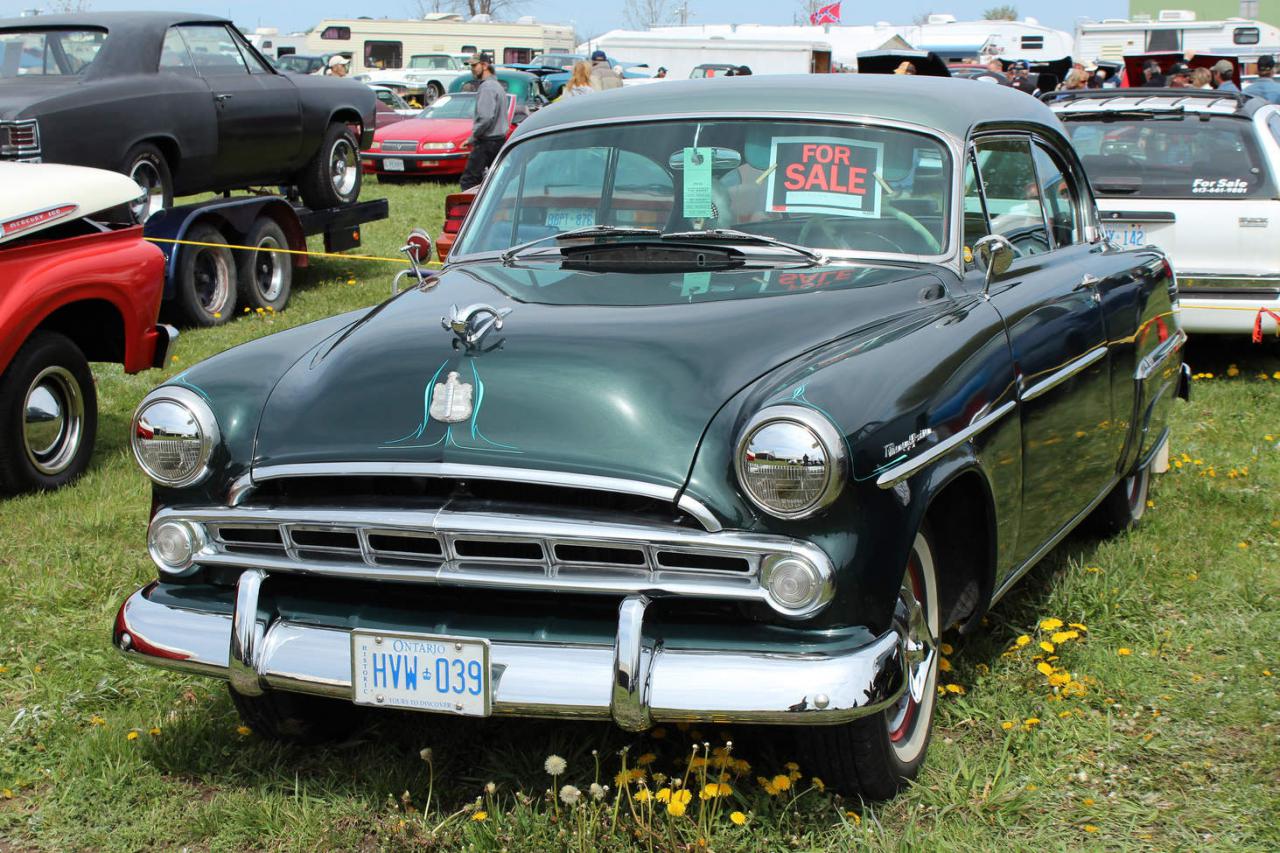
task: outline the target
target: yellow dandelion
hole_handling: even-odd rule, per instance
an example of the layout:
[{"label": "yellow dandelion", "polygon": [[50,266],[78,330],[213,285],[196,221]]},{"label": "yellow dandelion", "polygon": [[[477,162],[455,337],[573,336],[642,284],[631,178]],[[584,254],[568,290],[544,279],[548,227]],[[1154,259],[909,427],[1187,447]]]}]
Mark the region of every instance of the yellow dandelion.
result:
[{"label": "yellow dandelion", "polygon": [[96,714],[91,716],[89,721],[91,725],[96,726],[103,726],[106,722],[104,718]]},{"label": "yellow dandelion", "polygon": [[812,786],[820,791],[825,792],[825,783],[818,777],[812,777],[811,782]]},{"label": "yellow dandelion", "polygon": [[1015,645],[1018,647],[1022,647],[1028,645],[1030,642],[1030,637],[1024,634],[1019,636],[1015,641]]},{"label": "yellow dandelion", "polygon": [[682,789],[672,793],[670,799],[666,806],[667,813],[675,817],[683,816],[686,812],[687,807],[692,798],[692,792],[686,789]]},{"label": "yellow dandelion", "polygon": [[152,726],[148,731],[148,734],[154,737],[161,735],[161,728]]},{"label": "yellow dandelion", "polygon": [[1082,800],[1082,804],[1087,807],[1092,807],[1095,803],[1094,799],[1087,797]]},{"label": "yellow dandelion", "polygon": [[488,819],[488,812],[481,810],[473,813],[470,819],[475,822],[482,822]]},{"label": "yellow dandelion", "polygon": [[737,826],[741,826],[745,824],[747,820],[747,816],[741,811],[735,811],[729,814],[730,821]]},{"label": "yellow dandelion", "polygon": [[1239,367],[1235,364],[1229,364],[1227,371],[1227,375],[1230,377],[1234,377],[1239,375]]},{"label": "yellow dandelion", "polygon": [[862,821],[861,815],[853,811],[846,811],[844,816],[848,819],[856,826],[860,825]]},{"label": "yellow dandelion", "polygon": [[1061,628],[1064,624],[1062,620],[1054,617],[1044,619],[1040,623],[1040,629],[1047,631],[1053,631]]},{"label": "yellow dandelion", "polygon": [[709,783],[703,787],[699,795],[700,799],[705,800],[721,797],[729,796],[733,792],[730,785],[723,783]]},{"label": "yellow dandelion", "polygon": [[939,670],[943,672],[948,672],[952,671],[953,667],[948,659],[944,657],[939,660]]},{"label": "yellow dandelion", "polygon": [[953,654],[954,650],[952,646],[948,643],[943,642],[939,645],[939,649],[943,655],[949,655]]},{"label": "yellow dandelion", "polygon": [[1081,631],[1087,632],[1088,631],[1087,627],[1083,624],[1079,623],[1069,623],[1069,627],[1076,630]]},{"label": "yellow dandelion", "polygon": [[672,793],[671,789],[664,787],[656,793],[655,798],[658,802],[665,803],[670,802]]},{"label": "yellow dandelion", "polygon": [[1249,546],[1247,542],[1242,541],[1237,543],[1237,547],[1242,550],[1246,550]]},{"label": "yellow dandelion", "polygon": [[214,312],[213,317],[216,319],[220,319],[222,315],[221,316],[221,312]]},{"label": "yellow dandelion", "polygon": [[1058,687],[1068,685],[1071,681],[1070,675],[1064,672],[1054,672],[1048,676],[1048,680],[1051,686]]},{"label": "yellow dandelion", "polygon": [[1015,724],[1011,721],[1005,721],[1001,723],[1001,728],[1007,731],[1012,729]]},{"label": "yellow dandelion", "polygon": [[1073,715],[1073,711],[1069,710],[1065,710],[1058,713],[1059,718],[1065,718],[1069,717]]},{"label": "yellow dandelion", "polygon": [[1040,719],[1036,717],[1030,717],[1025,719],[1024,724],[1025,726],[1029,727],[1037,725],[1041,723]]},{"label": "yellow dandelion", "polygon": [[1053,671],[1053,667],[1049,664],[1041,660],[1036,667],[1041,674],[1047,676],[1051,675]]},{"label": "yellow dandelion", "polygon": [[1098,827],[1092,824],[1087,824],[1083,827],[1085,832],[1090,833],[1095,833],[1098,831]]},{"label": "yellow dandelion", "polygon": [[5,799],[12,799],[14,795],[13,791],[9,788],[0,789],[0,797],[3,797]]},{"label": "yellow dandelion", "polygon": [[1074,630],[1060,631],[1056,632],[1052,635],[1051,639],[1054,644],[1060,644],[1069,640],[1075,639],[1080,636],[1078,631]]},{"label": "yellow dandelion", "polygon": [[638,768],[620,770],[614,777],[615,785],[620,788],[625,786],[632,782],[636,782],[643,781],[645,777],[645,771]]},{"label": "yellow dandelion", "polygon": [[732,765],[735,773],[742,774],[750,772],[751,768],[751,764],[746,759],[735,759]]},{"label": "yellow dandelion", "polygon": [[963,695],[966,693],[966,689],[959,684],[949,683],[945,687],[946,692],[957,695]]},{"label": "yellow dandelion", "polygon": [[637,765],[641,767],[647,767],[655,761],[657,757],[655,753],[647,753],[640,755],[637,759]]},{"label": "yellow dandelion", "polygon": [[1268,669],[1264,669],[1261,674],[1265,677],[1272,677],[1272,672]]},{"label": "yellow dandelion", "polygon": [[1119,656],[1129,656],[1132,654],[1132,650],[1126,647],[1122,647],[1116,650]]},{"label": "yellow dandelion", "polygon": [[784,764],[784,768],[790,771],[797,771],[800,769],[798,763],[793,761],[789,761]]},{"label": "yellow dandelion", "polygon": [[643,788],[635,794],[635,799],[639,802],[647,802],[653,799],[653,794],[648,788]]},{"label": "yellow dandelion", "polygon": [[237,734],[242,736],[246,736],[251,735],[252,731],[250,727],[243,725],[239,725],[236,729]]},{"label": "yellow dandelion", "polygon": [[127,740],[132,741],[138,739],[139,735],[138,731],[132,730],[127,733],[126,738]]},{"label": "yellow dandelion", "polygon": [[778,791],[785,791],[790,789],[792,785],[792,778],[788,775],[778,774],[773,777],[771,781],[772,786]]},{"label": "yellow dandelion", "polygon": [[1047,641],[1040,641],[1038,644],[1039,648],[1048,653],[1053,653],[1055,650],[1055,646],[1051,643]]}]

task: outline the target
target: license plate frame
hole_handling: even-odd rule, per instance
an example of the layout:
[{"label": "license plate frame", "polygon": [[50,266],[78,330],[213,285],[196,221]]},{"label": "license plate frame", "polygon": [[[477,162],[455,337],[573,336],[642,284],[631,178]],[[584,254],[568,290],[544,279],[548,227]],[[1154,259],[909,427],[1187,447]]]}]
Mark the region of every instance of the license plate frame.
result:
[{"label": "license plate frame", "polygon": [[[351,667],[351,701],[357,705],[473,717],[489,717],[492,712],[492,674],[490,666],[490,643],[487,639],[407,632],[355,629],[350,632]],[[393,684],[387,683],[392,674],[391,659],[384,659],[382,670],[376,668],[375,654],[397,655],[400,665]],[[461,661],[461,692],[454,689],[453,678],[458,675],[456,661]],[[439,690],[441,660],[448,661],[444,666],[446,690]],[[416,655],[415,670],[411,677],[406,664]],[[429,665],[428,678],[417,671],[416,666]],[[478,681],[478,693],[468,686],[474,680]],[[411,683],[415,686],[411,693],[407,686]],[[478,665],[478,675],[472,663]]]},{"label": "license plate frame", "polygon": [[406,166],[405,161],[401,158],[388,158],[383,160],[383,167],[385,171],[393,171],[402,172],[406,171]]},{"label": "license plate frame", "polygon": [[1148,240],[1146,227],[1143,223],[1108,220],[1103,223],[1104,235],[1108,241],[1124,247],[1139,246],[1147,245]]}]

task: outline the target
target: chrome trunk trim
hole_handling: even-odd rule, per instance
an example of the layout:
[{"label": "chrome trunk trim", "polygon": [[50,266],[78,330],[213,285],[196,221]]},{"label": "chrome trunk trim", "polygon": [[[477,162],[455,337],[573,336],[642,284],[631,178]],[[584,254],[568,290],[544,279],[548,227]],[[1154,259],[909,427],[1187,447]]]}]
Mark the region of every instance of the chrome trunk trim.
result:
[{"label": "chrome trunk trim", "polygon": [[288,464],[258,467],[236,479],[230,488],[227,499],[228,506],[238,506],[246,501],[257,484],[276,479],[300,477],[343,476],[392,476],[490,480],[562,487],[636,495],[669,502],[695,519],[709,532],[718,532],[724,528],[715,516],[700,502],[674,487],[621,478],[545,470],[450,463],[342,462],[324,463]]},{"label": "chrome trunk trim", "polygon": [[[660,642],[642,639],[643,681],[620,675],[616,662],[631,655],[636,647],[556,643],[492,642],[490,649],[492,715],[613,720],[623,727],[663,722],[738,722],[815,725],[841,723],[880,711],[895,702],[904,687],[902,637],[896,626],[858,647],[831,653],[794,653],[664,648]],[[240,617],[154,601],[155,582],[130,595],[119,612],[113,637],[115,646],[132,660],[182,671],[229,679],[228,650],[232,643],[232,626]],[[267,688],[352,700],[350,632],[345,629],[293,623],[273,617],[243,662]],[[635,600],[620,617],[619,635],[634,627],[642,633],[642,604]],[[628,699],[617,705],[617,686],[626,681]]]}]

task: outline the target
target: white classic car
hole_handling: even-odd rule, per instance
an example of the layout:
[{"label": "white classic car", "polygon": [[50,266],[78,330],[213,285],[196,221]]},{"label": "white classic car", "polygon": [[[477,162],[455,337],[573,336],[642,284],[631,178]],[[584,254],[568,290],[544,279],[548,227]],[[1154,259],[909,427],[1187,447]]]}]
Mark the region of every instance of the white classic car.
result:
[{"label": "white classic car", "polygon": [[[1057,93],[1046,100],[1063,121],[1089,175],[1108,240],[1123,245],[1157,244],[1172,260],[1179,284],[1182,327],[1192,333],[1252,332],[1262,308],[1280,315],[1280,107],[1245,95],[1193,89],[1134,89]],[[1275,330],[1274,318],[1262,311],[1262,330]]]},{"label": "white classic car", "polygon": [[406,67],[398,69],[371,70],[355,77],[373,86],[386,87],[407,98],[412,97],[420,102],[422,106],[426,106],[449,90],[450,84],[457,78],[471,73],[467,65],[455,55],[442,53],[430,54],[419,54],[411,56]]}]

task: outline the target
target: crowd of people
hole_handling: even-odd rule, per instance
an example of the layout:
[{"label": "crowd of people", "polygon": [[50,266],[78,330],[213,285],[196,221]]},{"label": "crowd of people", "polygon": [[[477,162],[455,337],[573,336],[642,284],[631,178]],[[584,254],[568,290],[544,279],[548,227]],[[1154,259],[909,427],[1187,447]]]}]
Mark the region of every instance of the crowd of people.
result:
[{"label": "crowd of people", "polygon": [[[1177,61],[1165,69],[1154,58],[1145,62],[1142,69],[1143,81],[1138,86],[1152,88],[1210,89],[1224,92],[1241,93],[1241,88],[1234,82],[1236,70],[1231,61],[1222,58],[1211,65],[1194,67],[1187,61]],[[1065,91],[1119,87],[1119,81],[1109,68],[1097,66],[1088,68],[1077,62],[1056,88],[1047,91]],[[1259,97],[1273,103],[1280,103],[1280,83],[1275,80],[1275,58],[1269,55],[1262,55],[1257,62],[1257,80],[1245,86],[1242,93]],[[1010,65],[1007,74],[1007,84],[1022,91],[1038,96],[1045,91],[1040,88],[1041,78],[1032,76],[1026,62],[1016,61]],[[987,65],[988,70],[998,73],[1006,73],[1000,60],[992,59]],[[995,76],[986,79],[999,82]]]}]

